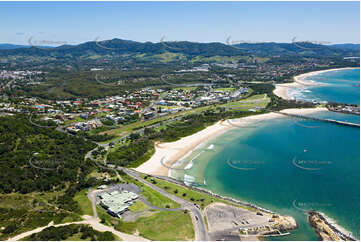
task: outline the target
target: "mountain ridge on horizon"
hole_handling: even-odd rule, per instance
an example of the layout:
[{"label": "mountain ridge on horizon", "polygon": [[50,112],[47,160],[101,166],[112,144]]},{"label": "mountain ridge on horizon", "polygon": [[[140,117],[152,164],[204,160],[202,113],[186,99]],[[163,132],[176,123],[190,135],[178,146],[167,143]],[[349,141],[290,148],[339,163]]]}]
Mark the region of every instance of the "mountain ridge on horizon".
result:
[{"label": "mountain ridge on horizon", "polygon": [[[247,45],[271,44],[309,44],[326,46],[331,47],[340,47],[347,46],[350,48],[360,47],[360,43],[349,43],[327,44],[318,44],[311,41],[284,42],[269,41],[261,42],[247,42],[245,41],[241,43],[227,43],[216,41],[206,42],[190,41],[186,40],[176,41],[162,41],[158,42],[146,41],[143,42],[139,41],[131,40],[116,38],[105,40],[99,40],[87,41],[76,44],[67,44],[56,46],[40,46],[38,47],[47,48],[73,47],[90,43],[97,43],[117,41],[128,43],[149,44],[177,44],[181,43],[198,44],[221,44],[230,46]],[[7,49],[12,49],[27,48],[36,47],[38,46],[27,44],[29,45],[22,44],[0,43],[0,50]]]},{"label": "mountain ridge on horizon", "polygon": [[202,43],[186,41],[170,41],[153,43],[148,41],[144,43],[130,40],[126,40],[114,38],[110,40],[96,41],[90,41],[75,45],[68,44],[55,47],[29,46],[25,47],[19,46],[12,48],[5,44],[5,48],[0,48],[0,57],[3,61],[2,68],[16,68],[16,66],[28,67],[55,68],[78,68],[83,69],[92,66],[101,67],[118,66],[122,65],[131,68],[138,65],[151,67],[171,64],[180,65],[192,65],[204,63],[251,63],[270,61],[274,63],[299,62],[305,62],[315,59],[331,60],[329,59],[341,60],[345,57],[360,57],[360,45],[348,44],[341,44],[334,46],[316,44],[309,42],[279,43],[274,42],[258,43],[243,43],[231,45],[218,42],[206,43]]}]

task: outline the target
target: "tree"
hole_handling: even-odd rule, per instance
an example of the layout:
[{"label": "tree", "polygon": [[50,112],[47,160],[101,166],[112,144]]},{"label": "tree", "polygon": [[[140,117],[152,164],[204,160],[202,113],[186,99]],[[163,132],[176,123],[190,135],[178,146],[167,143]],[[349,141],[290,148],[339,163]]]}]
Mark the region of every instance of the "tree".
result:
[{"label": "tree", "polygon": [[16,224],[14,223],[11,224],[5,227],[4,231],[3,232],[3,233],[8,234],[13,233],[17,228]]}]

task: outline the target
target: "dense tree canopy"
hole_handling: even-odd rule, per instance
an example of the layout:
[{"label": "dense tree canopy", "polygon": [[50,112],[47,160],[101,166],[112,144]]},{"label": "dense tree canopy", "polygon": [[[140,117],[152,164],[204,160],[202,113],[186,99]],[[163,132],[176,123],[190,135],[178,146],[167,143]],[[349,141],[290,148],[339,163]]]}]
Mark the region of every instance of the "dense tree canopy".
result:
[{"label": "dense tree canopy", "polygon": [[51,128],[41,128],[33,125],[24,117],[16,116],[14,117],[0,117],[0,193],[8,193],[15,192],[28,193],[34,191],[46,191],[64,188],[66,182],[76,183],[83,179],[89,172],[91,167],[84,159],[85,154],[96,145],[82,139],[59,132]]}]

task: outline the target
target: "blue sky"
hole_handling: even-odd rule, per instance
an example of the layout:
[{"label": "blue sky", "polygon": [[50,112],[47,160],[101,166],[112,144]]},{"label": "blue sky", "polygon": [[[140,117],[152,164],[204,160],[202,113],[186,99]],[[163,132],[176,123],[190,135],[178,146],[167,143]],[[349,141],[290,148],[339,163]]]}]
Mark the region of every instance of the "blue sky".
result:
[{"label": "blue sky", "polygon": [[325,41],[335,43],[359,43],[360,29],[360,2],[354,2],[49,2],[0,2],[0,43],[27,44],[31,36],[33,41],[42,41],[57,44],[54,42],[73,44],[87,41],[117,38],[139,41],[146,41],[159,42],[164,35],[166,40],[173,41],[184,40],[202,42],[225,42],[229,36],[232,42],[244,41],[261,42],[267,41],[282,42],[291,42],[294,37],[300,41]]}]

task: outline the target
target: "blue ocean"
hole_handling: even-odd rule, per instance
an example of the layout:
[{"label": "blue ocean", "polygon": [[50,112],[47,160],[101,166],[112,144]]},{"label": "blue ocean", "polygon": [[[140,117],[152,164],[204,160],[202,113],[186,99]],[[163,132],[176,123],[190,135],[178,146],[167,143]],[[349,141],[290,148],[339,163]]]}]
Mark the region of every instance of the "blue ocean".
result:
[{"label": "blue ocean", "polygon": [[320,102],[325,101],[332,101],[341,103],[356,104],[360,105],[360,69],[348,69],[344,70],[338,70],[326,72],[311,76],[304,79],[307,81],[313,81],[323,85],[317,86],[309,86],[301,88],[295,88],[287,93],[292,97],[298,100],[301,99],[310,101],[315,100]]},{"label": "blue ocean", "polygon": [[[360,128],[308,120],[298,120],[291,118],[277,118],[262,121],[248,127],[234,128],[201,146],[185,159],[190,170],[173,172],[172,176],[194,185],[202,187],[218,194],[231,197],[258,205],[282,214],[294,216],[299,226],[298,230],[290,231],[292,235],[275,238],[279,240],[317,240],[316,234],[308,223],[305,211],[314,209],[323,213],[344,229],[352,233],[353,237],[360,238]],[[301,93],[302,98],[360,104],[359,94],[360,74],[358,70],[350,70],[332,71],[309,77],[312,80],[329,84],[315,88],[311,88],[311,92]],[[316,117],[322,117],[359,123],[359,116],[323,111],[311,114]]]}]

